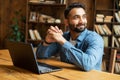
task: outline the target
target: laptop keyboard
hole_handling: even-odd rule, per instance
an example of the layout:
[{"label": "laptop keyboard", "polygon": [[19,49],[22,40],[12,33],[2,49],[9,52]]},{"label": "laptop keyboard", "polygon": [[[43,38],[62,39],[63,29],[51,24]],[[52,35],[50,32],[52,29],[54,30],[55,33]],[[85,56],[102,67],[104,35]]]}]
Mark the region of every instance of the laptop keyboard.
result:
[{"label": "laptop keyboard", "polygon": [[50,64],[42,63],[38,62],[38,67],[41,73],[51,72],[61,70],[61,68],[49,65]]}]

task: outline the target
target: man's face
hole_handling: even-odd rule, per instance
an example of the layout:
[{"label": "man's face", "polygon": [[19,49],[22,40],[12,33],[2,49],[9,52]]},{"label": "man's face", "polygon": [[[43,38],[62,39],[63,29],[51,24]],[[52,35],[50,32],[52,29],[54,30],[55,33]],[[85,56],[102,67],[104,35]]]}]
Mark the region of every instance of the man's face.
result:
[{"label": "man's face", "polygon": [[87,20],[85,10],[82,8],[74,8],[69,12],[68,17],[68,25],[70,29],[71,30],[78,33],[84,31],[86,27],[87,23]]}]

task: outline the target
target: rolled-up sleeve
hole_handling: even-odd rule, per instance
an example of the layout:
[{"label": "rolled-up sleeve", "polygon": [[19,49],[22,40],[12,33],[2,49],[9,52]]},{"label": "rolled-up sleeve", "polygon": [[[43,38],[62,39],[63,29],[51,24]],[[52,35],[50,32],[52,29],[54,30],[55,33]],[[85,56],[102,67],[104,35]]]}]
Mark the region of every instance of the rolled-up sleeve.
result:
[{"label": "rolled-up sleeve", "polygon": [[40,43],[37,49],[36,54],[38,59],[41,58],[48,58],[56,54],[58,50],[58,46],[59,47],[57,43],[53,43],[48,46],[44,46],[41,44]]}]

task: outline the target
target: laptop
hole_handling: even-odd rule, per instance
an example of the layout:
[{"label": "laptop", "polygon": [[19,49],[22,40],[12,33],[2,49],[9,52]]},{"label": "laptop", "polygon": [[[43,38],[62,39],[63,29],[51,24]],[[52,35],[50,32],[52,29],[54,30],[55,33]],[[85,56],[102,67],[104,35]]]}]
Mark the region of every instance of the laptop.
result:
[{"label": "laptop", "polygon": [[12,58],[13,65],[17,67],[25,69],[38,74],[46,73],[51,72],[57,71],[61,70],[61,68],[54,66],[44,63],[37,62],[37,60],[35,52],[34,52],[32,44],[28,43],[19,42],[7,41],[6,44],[6,48],[9,50],[11,58]]}]

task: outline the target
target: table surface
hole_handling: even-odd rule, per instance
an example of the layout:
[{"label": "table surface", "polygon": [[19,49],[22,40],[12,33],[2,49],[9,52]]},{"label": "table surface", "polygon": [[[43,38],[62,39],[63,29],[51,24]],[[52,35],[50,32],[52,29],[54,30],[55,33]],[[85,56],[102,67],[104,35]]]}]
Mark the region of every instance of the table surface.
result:
[{"label": "table surface", "polygon": [[63,69],[60,71],[54,72],[42,74],[36,74],[26,70],[13,66],[11,58],[9,54],[9,51],[7,50],[0,50],[0,80],[49,80],[47,79],[52,80],[120,80],[120,75],[116,74],[114,74],[106,72],[98,71],[96,70],[92,70],[88,72],[81,71],[76,67],[73,65],[62,62],[58,61],[60,60],[54,59],[46,59],[38,60],[38,61],[47,63],[48,64],[49,64],[60,67]]}]

